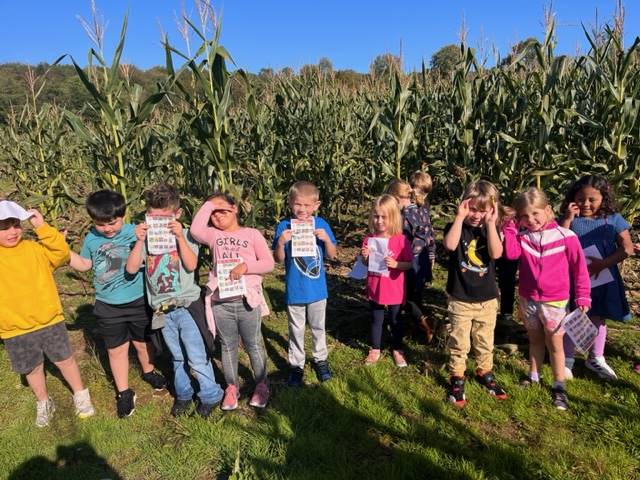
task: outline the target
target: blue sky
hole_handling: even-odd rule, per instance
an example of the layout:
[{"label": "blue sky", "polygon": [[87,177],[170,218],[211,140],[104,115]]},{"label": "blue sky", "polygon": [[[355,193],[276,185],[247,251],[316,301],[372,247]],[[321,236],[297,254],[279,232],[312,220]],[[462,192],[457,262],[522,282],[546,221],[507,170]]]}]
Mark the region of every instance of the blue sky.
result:
[{"label": "blue sky", "polygon": [[[493,45],[504,56],[515,42],[530,36],[543,37],[543,2],[536,0],[461,0],[435,1],[323,0],[271,1],[228,0],[212,2],[215,9],[223,14],[223,43],[239,66],[254,73],[267,66],[276,70],[288,66],[298,69],[305,64],[315,64],[322,57],[328,57],[336,69],[352,69],[365,72],[375,55],[386,52],[399,53],[401,44],[405,70],[419,69],[423,58],[428,63],[432,54],[446,44],[458,42],[458,35],[463,17],[468,31],[468,43],[477,48],[482,38],[491,63]],[[78,14],[90,19],[90,0],[33,0],[24,3],[16,0],[0,0],[0,63],[11,62],[34,63],[54,61],[60,54],[69,53],[84,64],[91,44],[77,18]],[[176,28],[176,18],[185,7],[196,21],[197,15],[193,0],[98,0],[97,7],[107,23],[105,55],[110,59],[125,13],[129,11],[129,27],[123,60],[143,68],[164,64],[164,54],[160,44],[160,28],[168,33],[172,43],[184,49],[184,43]],[[614,0],[556,0],[553,7],[557,21],[558,53],[575,54],[577,47],[584,51],[588,45],[580,24],[593,26],[598,8],[600,23],[610,19],[615,5]],[[626,0],[625,44],[629,45],[640,32],[640,1]]]}]

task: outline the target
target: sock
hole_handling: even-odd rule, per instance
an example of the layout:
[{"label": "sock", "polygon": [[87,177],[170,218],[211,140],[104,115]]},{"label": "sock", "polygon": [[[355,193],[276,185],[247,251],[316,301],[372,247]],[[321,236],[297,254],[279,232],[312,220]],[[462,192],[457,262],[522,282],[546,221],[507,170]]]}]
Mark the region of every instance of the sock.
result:
[{"label": "sock", "polygon": [[560,389],[565,390],[565,382],[563,381],[554,381],[554,385],[553,388],[556,389]]},{"label": "sock", "polygon": [[533,371],[529,373],[529,377],[531,381],[531,382],[538,383],[539,383],[540,379],[540,377],[537,371],[535,372],[534,373]]}]

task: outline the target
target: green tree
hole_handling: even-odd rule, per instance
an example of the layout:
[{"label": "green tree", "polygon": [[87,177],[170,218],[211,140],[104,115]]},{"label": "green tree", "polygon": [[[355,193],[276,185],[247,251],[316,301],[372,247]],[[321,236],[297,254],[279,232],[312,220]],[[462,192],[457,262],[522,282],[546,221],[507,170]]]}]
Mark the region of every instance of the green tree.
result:
[{"label": "green tree", "polygon": [[321,57],[318,63],[318,68],[321,74],[324,75],[328,75],[332,73],[333,71],[333,65],[330,59],[326,57]]},{"label": "green tree", "polygon": [[522,64],[528,66],[533,66],[537,64],[536,53],[536,48],[541,45],[538,39],[530,37],[519,42],[512,46],[510,53],[500,62],[500,66],[507,66],[520,56],[523,55],[519,62]]},{"label": "green tree", "polygon": [[401,61],[400,57],[389,53],[384,53],[375,57],[369,67],[370,73],[374,78],[384,77],[401,70]]},{"label": "green tree", "polygon": [[430,64],[432,69],[440,73],[440,75],[447,76],[454,70],[456,65],[461,61],[461,52],[460,47],[454,44],[450,44],[441,48],[432,55]]}]

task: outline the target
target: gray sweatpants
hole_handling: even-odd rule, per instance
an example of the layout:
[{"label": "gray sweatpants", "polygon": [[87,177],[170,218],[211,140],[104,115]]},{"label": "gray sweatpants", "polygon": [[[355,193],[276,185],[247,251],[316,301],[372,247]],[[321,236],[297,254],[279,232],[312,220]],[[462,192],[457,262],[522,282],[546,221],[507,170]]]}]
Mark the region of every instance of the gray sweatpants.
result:
[{"label": "gray sweatpants", "polygon": [[326,306],[327,300],[325,299],[310,304],[288,305],[287,310],[289,321],[289,347],[288,352],[289,362],[292,367],[298,367],[303,368],[305,364],[305,350],[304,352],[305,325],[307,321],[311,329],[313,350],[312,355],[315,362],[326,360],[328,355],[326,341],[325,324]]},{"label": "gray sweatpants", "polygon": [[221,344],[221,355],[223,372],[227,385],[238,385],[238,351],[240,338],[249,357],[254,374],[256,383],[265,380],[267,373],[266,369],[267,357],[261,330],[261,314],[259,306],[251,310],[243,301],[239,301],[214,304],[213,309],[216,326]]}]

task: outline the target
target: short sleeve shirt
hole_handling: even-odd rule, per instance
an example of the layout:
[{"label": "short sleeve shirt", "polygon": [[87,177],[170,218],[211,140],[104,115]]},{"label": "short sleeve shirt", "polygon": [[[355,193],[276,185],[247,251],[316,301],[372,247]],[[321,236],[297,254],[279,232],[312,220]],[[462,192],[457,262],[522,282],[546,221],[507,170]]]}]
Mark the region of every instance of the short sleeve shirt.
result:
[{"label": "short sleeve shirt", "polygon": [[[405,276],[405,272],[397,269],[389,269],[389,276],[383,276],[377,273],[369,272],[367,276],[367,298],[381,305],[400,305],[404,303],[406,297]],[[403,234],[398,234],[389,238],[387,255],[400,262],[411,262],[413,258],[411,244]],[[374,236],[369,234],[363,241],[363,246],[367,246],[369,238]]]},{"label": "short sleeve shirt", "polygon": [[[316,239],[316,254],[312,257],[292,257],[291,250],[291,241],[285,245],[285,300],[288,305],[294,304],[307,304],[326,299],[328,295],[324,262],[325,246],[323,241]],[[328,223],[322,217],[315,217],[315,229],[324,229],[333,244],[336,244],[336,239]],[[291,219],[284,219],[277,225],[272,246],[274,250],[283,231],[291,228]]]},{"label": "short sleeve shirt", "polygon": [[121,230],[113,238],[107,238],[92,228],[85,238],[80,253],[81,257],[91,260],[92,264],[94,286],[96,299],[107,304],[119,305],[131,302],[138,299],[144,295],[144,287],[142,271],[132,275],[127,273],[125,267],[128,256],[136,241],[135,226],[131,224],[124,224]]}]

